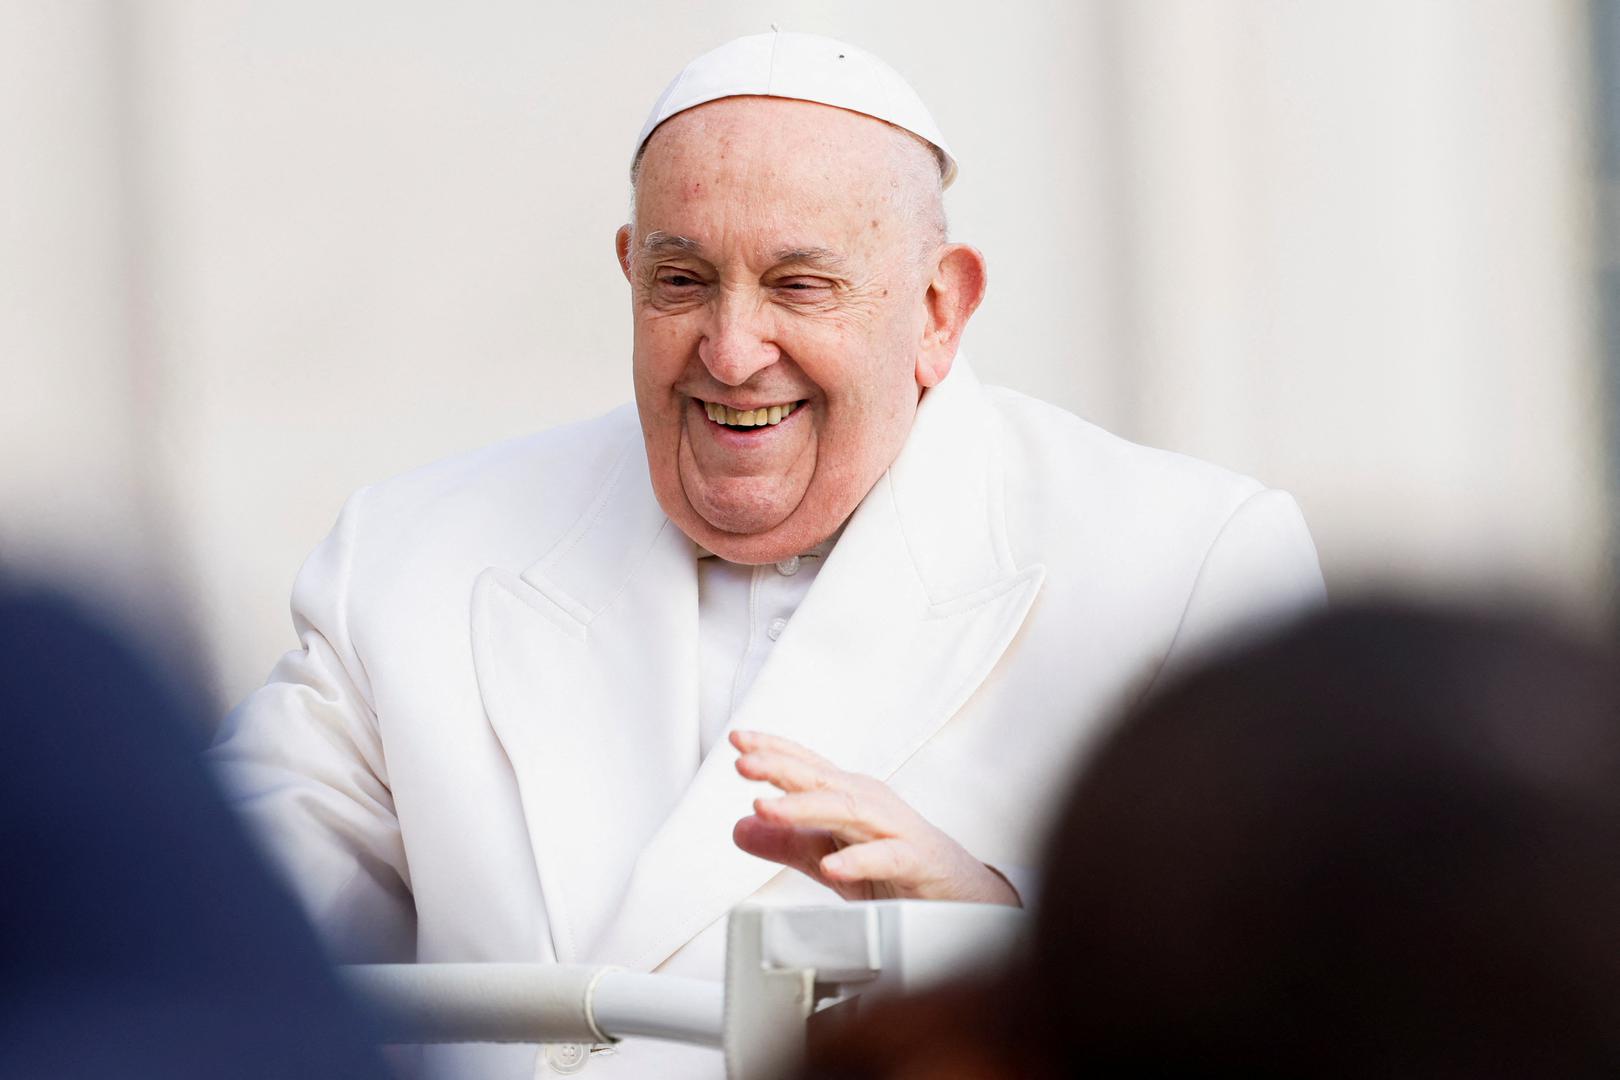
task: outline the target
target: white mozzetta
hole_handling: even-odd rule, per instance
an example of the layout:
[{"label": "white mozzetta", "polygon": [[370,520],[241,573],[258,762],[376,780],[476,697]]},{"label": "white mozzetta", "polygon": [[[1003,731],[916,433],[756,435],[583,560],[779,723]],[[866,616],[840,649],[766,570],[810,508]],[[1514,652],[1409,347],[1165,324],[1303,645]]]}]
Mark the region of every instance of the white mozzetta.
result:
[{"label": "white mozzetta", "polygon": [[[730,833],[760,789],[734,772],[735,751],[723,739],[700,761],[698,575],[691,542],[670,524],[653,497],[636,413],[630,408],[426,468],[356,494],[296,580],[292,604],[300,643],[228,719],[212,757],[341,960],[605,964],[719,980],[723,965],[725,913],[740,901],[822,903],[834,897],[803,876],[737,851]],[[844,768],[878,777],[976,856],[1015,878],[1036,859],[1047,818],[1079,755],[1118,708],[1230,627],[1276,621],[1323,596],[1313,546],[1292,499],[1211,465],[1130,444],[1044,403],[980,384],[964,362],[924,399],[906,448],[857,509],[730,722],[794,738]],[[719,1055],[699,1048],[630,1043],[585,1065],[589,1076],[718,1077]],[[494,1077],[532,1075],[533,1047],[430,1050],[428,1063]]]}]

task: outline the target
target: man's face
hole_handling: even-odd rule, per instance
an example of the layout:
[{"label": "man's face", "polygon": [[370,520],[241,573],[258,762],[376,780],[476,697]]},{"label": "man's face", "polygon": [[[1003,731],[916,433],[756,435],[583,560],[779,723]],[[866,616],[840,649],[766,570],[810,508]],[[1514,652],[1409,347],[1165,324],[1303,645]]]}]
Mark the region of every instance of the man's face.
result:
[{"label": "man's face", "polygon": [[669,518],[702,546],[734,562],[769,562],[806,550],[833,533],[895,459],[912,425],[921,389],[945,375],[937,363],[918,362],[929,323],[927,300],[931,274],[909,155],[928,152],[885,124],[844,110],[799,101],[755,97],[723,99],[676,115],[655,132],[642,159],[634,233],[621,229],[620,254],[633,290],[635,391],[655,493]]}]

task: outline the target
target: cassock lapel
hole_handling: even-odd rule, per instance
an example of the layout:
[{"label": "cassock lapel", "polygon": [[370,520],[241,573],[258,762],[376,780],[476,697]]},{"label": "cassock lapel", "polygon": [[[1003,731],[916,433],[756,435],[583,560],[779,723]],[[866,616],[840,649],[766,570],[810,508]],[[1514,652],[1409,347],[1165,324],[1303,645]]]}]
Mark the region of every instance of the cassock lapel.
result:
[{"label": "cassock lapel", "polygon": [[[970,370],[961,361],[949,378],[925,396],[905,450],[859,507],[730,725],[777,733],[801,742],[845,769],[887,779],[951,717],[988,674],[1019,628],[1045,575],[1042,566],[1016,567],[1006,538],[1002,507],[1001,462],[988,408]],[[769,788],[741,779],[734,770],[735,750],[722,739],[703,762],[692,784],[637,859],[623,901],[586,958],[650,970],[782,869],[743,853],[731,843],[732,827]]]},{"label": "cassock lapel", "polygon": [[638,854],[675,807],[698,766],[697,580],[693,545],[664,516],[652,492],[640,432],[630,425],[594,503],[564,537],[520,576],[493,566],[482,573],[474,586],[471,617],[475,668],[487,716],[515,770],[557,961],[579,961],[617,907]]}]

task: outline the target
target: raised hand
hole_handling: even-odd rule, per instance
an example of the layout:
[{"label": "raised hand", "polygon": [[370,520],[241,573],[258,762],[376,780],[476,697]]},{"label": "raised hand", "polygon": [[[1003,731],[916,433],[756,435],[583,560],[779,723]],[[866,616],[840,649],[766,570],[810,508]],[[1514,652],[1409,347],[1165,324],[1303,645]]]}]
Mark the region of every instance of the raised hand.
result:
[{"label": "raised hand", "polygon": [[737,822],[732,835],[737,846],[750,854],[800,870],[848,899],[918,898],[1021,905],[1019,895],[1006,880],[917,813],[885,784],[871,777],[845,772],[794,741],[758,732],[734,731],[729,738],[740,754],[735,767],[744,778],[769,782],[786,794],[755,799],[754,814]]}]

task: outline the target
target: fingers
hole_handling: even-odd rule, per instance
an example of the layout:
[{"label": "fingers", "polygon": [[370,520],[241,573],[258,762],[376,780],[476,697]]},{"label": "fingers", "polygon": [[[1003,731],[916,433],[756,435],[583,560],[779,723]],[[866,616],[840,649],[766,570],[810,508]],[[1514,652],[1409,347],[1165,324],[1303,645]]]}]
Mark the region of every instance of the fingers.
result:
[{"label": "fingers", "polygon": [[732,731],[729,742],[740,752],[734,767],[745,778],[770,783],[787,794],[754,800],[754,815],[738,822],[732,835],[738,847],[749,853],[799,870],[848,897],[893,896],[1007,902],[999,893],[1011,891],[1006,883],[914,811],[886,785],[870,777],[845,772],[789,738],[751,731]]},{"label": "fingers", "polygon": [[742,755],[757,751],[767,751],[787,757],[794,758],[808,765],[831,769],[835,768],[832,764],[793,740],[761,732],[734,730],[729,735],[730,742]]},{"label": "fingers", "polygon": [[735,766],[742,777],[770,783],[787,794],[754,800],[754,815],[737,822],[732,837],[739,848],[756,856],[797,869],[849,898],[892,896],[1019,905],[1020,899],[1008,882],[919,814],[886,785],[870,777],[845,772],[790,739],[753,731],[733,731],[728,738],[739,753]]},{"label": "fingers", "polygon": [[823,832],[799,829],[765,821],[756,815],[740,819],[734,827],[733,840],[737,847],[754,856],[794,868],[813,877],[820,877],[819,864],[822,858],[836,850],[839,846],[835,840]]},{"label": "fingers", "polygon": [[891,834],[910,822],[898,801],[885,786],[867,777],[844,772],[792,740],[759,732],[733,731],[730,740],[741,752],[735,768],[745,778],[768,782],[789,794],[780,798],[755,800],[754,811],[765,822],[802,829],[822,830],[847,843],[860,843]]},{"label": "fingers", "polygon": [[846,843],[860,843],[899,833],[906,823],[886,790],[875,790],[879,785],[858,782],[864,778],[850,777],[854,782],[823,790],[797,792],[775,798],[757,799],[754,804],[755,814],[767,822],[799,828],[824,830]]},{"label": "fingers", "polygon": [[797,743],[783,737],[748,731],[733,731],[730,742],[741,752],[735,766],[738,772],[747,779],[769,782],[785,792],[813,791],[838,787],[857,779]]},{"label": "fingers", "polygon": [[885,882],[906,890],[917,889],[922,883],[922,869],[915,847],[900,838],[887,838],[857,844],[823,855],[818,864],[822,875],[834,882]]},{"label": "fingers", "polygon": [[942,859],[939,852],[930,852],[903,838],[892,837],[852,846],[823,855],[818,865],[819,877],[842,894],[849,895],[862,888],[897,896],[996,904],[1023,907],[1019,894],[1002,874],[962,853],[962,859]]},{"label": "fingers", "polygon": [[835,786],[845,774],[830,767],[813,765],[800,758],[768,750],[757,750],[741,754],[736,763],[737,771],[746,778],[768,782],[786,792],[821,790]]}]

